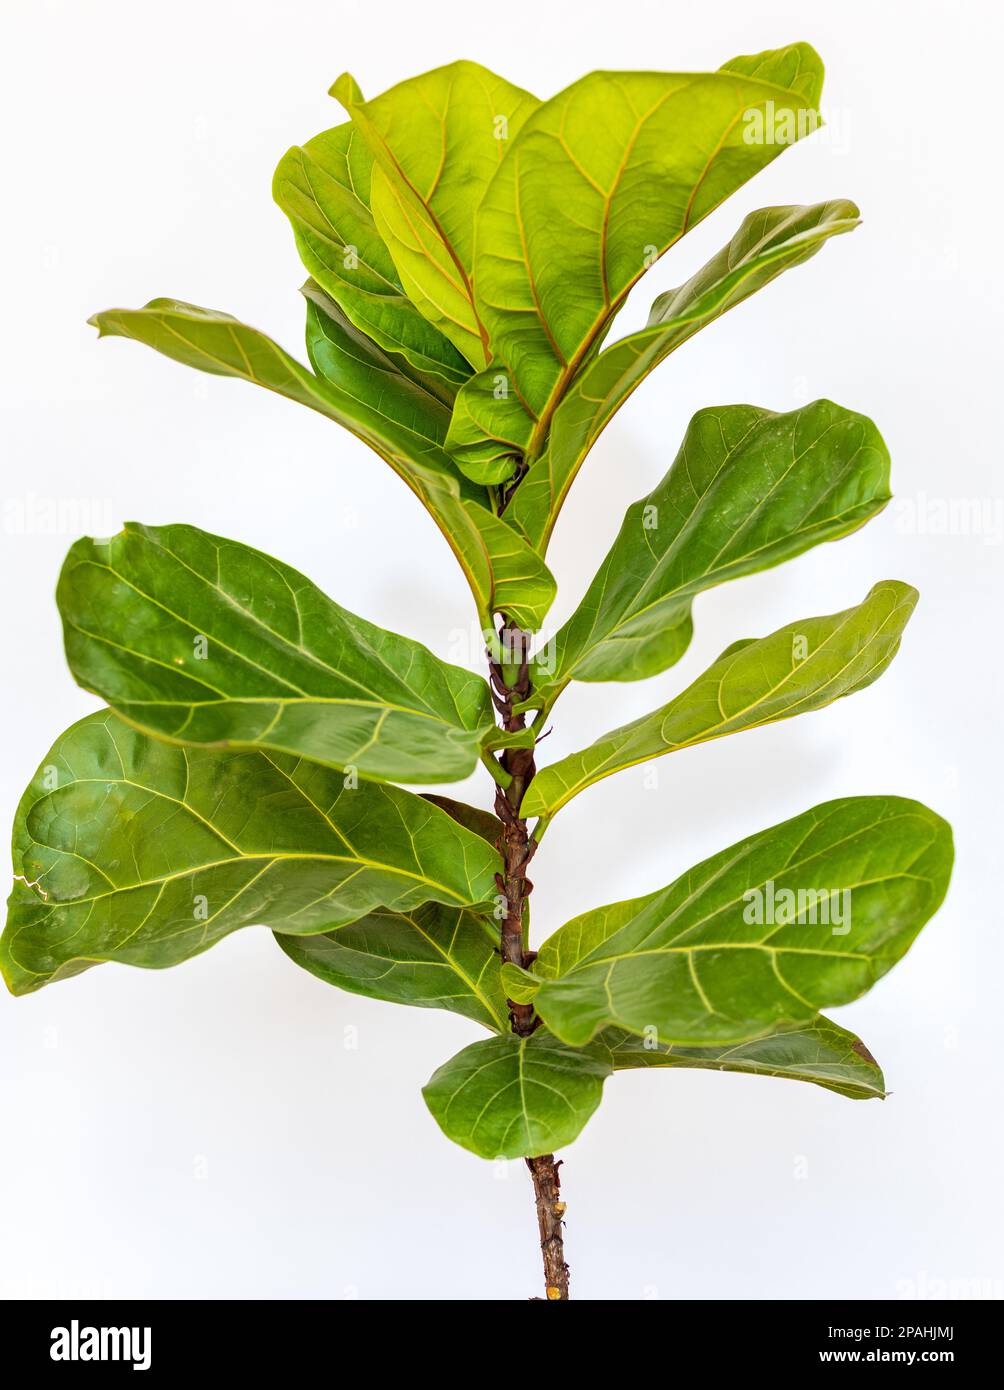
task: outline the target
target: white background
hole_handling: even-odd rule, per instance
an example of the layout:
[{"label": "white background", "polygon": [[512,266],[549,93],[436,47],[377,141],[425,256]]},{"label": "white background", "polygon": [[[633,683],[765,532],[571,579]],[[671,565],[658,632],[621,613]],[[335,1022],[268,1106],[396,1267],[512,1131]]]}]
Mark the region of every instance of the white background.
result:
[{"label": "white background", "polygon": [[[98,341],[84,321],[95,310],[167,294],[233,312],[302,353],[301,268],[269,182],[285,148],[342,119],[326,88],[347,67],[368,93],[459,56],[480,60],[544,97],[595,66],[695,69],[803,38],[826,59],[828,129],[786,153],[652,270],[623,322],[640,323],[655,293],[683,282],[756,206],[853,196],[866,222],[689,343],[631,400],[592,455],[560,522],[550,557],[561,588],[554,619],[569,614],[632,502],[664,473],[694,409],[743,400],[783,410],[824,394],[876,418],[893,452],[895,503],[856,536],[697,600],[695,641],[677,668],[647,683],[575,687],[561,701],[547,755],[556,758],[669,698],[734,639],[856,603],[884,576],[916,583],[923,597],[895,664],[876,686],[821,713],[682,753],[660,766],[655,790],[638,767],[583,794],[556,821],[534,866],[536,936],[593,904],[650,891],[721,846],[837,794],[891,793],[922,798],[955,823],[959,858],[949,901],[904,962],[867,997],[835,1015],[863,1037],[884,1066],[892,1098],[861,1104],[790,1082],[686,1072],[618,1075],[564,1167],[573,1296],[599,1298],[924,1296],[955,1280],[1001,1297],[1000,776],[1001,629],[999,7],[978,4],[570,2],[268,3],[5,2],[2,357],[5,641],[3,799],[6,817],[57,733],[95,705],[67,675],[52,592],[63,553],[79,532],[110,533],[125,519],[193,523],[269,550],[304,571],[347,607],[449,655],[472,617],[466,588],[446,546],[409,492],[362,445],[312,413],[241,384],[195,374],[130,343]],[[5,1296],[526,1297],[539,1289],[534,1215],[524,1166],[486,1164],[444,1140],[419,1093],[430,1072],[480,1031],[462,1018],[360,1000],[297,971],[263,930],[246,930],[182,967],[161,974],[108,965],[24,999],[0,998],[0,1290]],[[924,533],[915,508],[978,499],[993,523],[980,535]],[[459,793],[487,805],[484,774]]]}]

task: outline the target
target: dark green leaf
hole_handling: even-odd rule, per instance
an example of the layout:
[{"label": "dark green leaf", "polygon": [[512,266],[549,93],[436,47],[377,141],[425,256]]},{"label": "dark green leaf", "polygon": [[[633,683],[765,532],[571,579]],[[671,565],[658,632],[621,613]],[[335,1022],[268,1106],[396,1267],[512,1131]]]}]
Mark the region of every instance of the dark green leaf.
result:
[{"label": "dark green leaf", "polygon": [[[421,418],[421,433],[443,447],[451,416],[452,393],[439,378],[414,368],[400,354],[386,351],[352,323],[340,306],[314,280],[309,280],[300,288],[307,301],[306,344],[311,367],[320,379],[360,403],[379,402],[398,418]],[[457,474],[463,493],[484,503],[488,498],[482,489],[465,486]]]},{"label": "dark green leaf", "polygon": [[160,737],[190,745],[257,748],[292,754],[380,781],[443,782],[468,777],[496,729],[487,683],[480,676],[442,662],[418,643],[376,627],[336,604],[299,572],[254,549],[187,526],[150,527],[131,522],[111,540],[80,539],[69,552],[57,590],[69,666],[80,684],[98,694],[129,722]]},{"label": "dark green leaf", "polygon": [[436,793],[422,793],[423,798],[429,801],[444,811],[461,825],[470,830],[494,846],[499,838],[502,828],[500,820],[492,813]]},{"label": "dark green leaf", "polygon": [[525,1039],[510,1034],[477,1042],[464,1049],[436,1071],[423,1090],[426,1103],[443,1132],[456,1143],[482,1157],[512,1159],[548,1153],[572,1143],[600,1103],[604,1079],[611,1074],[608,1050],[598,1045],[587,1050],[570,1049],[541,1029]]},{"label": "dark green leaf", "polygon": [[791,1079],[814,1084],[852,1099],[885,1098],[885,1082],[879,1066],[859,1038],[820,1015],[815,1020],[777,1031],[765,1037],[739,1044],[704,1048],[669,1046],[616,1029],[606,1029],[598,1039],[610,1049],[616,1071],[649,1067],[703,1069]]},{"label": "dark green leaf", "polygon": [[762,639],[749,639],[733,644],[698,680],[663,707],[604,736],[591,746],[541,770],[532,782],[522,806],[524,816],[551,817],[576,794],[601,779],[630,766],[688,746],[815,710],[873,683],[898,652],[901,635],[917,601],[917,591],[900,582],[891,580],[878,583],[860,605],[837,614],[800,620]]},{"label": "dark green leaf", "polygon": [[499,981],[498,932],[487,919],[470,910],[427,903],[404,913],[378,909],[356,922],[332,932],[298,938],[276,932],[276,941],[293,961],[326,983],[372,998],[419,1007],[444,1009],[466,1016],[501,1034],[509,1030],[507,1006]]},{"label": "dark green leaf", "polygon": [[745,405],[702,410],[693,418],[675,462],[659,486],[629,508],[619,534],[578,609],[557,635],[549,672],[533,681],[538,694],[558,693],[571,679],[592,681],[648,678],[678,661],[692,636],[691,606],[695,595],[714,585],[767,568],[856,529],[884,507],[889,498],[889,455],[873,422],[824,400],[783,415]]},{"label": "dark green leaf", "polygon": [[845,1004],[865,993],[902,957],[945,896],[953,858],[951,828],[924,805],[896,797],[857,797],[828,802],[721,851],[657,893],[593,910],[568,923],[544,943],[532,969],[541,982],[533,1003],[550,1030],[571,1046],[585,1046],[601,1028],[611,1026],[667,1044],[709,1047],[766,1037],[791,1024],[812,1022],[819,1009]]},{"label": "dark green leaf", "polygon": [[491,903],[500,862],[497,852],[428,801],[403,790],[363,783],[353,787],[329,769],[279,754],[180,748],[149,738],[105,710],[83,720],[58,739],[21,801],[14,828],[14,886],[0,948],[0,966],[12,992],[25,993],[105,960],[158,968],[185,961],[243,925],[261,924],[292,934],[321,933],[355,921],[381,906],[406,912],[429,900],[459,907]]}]

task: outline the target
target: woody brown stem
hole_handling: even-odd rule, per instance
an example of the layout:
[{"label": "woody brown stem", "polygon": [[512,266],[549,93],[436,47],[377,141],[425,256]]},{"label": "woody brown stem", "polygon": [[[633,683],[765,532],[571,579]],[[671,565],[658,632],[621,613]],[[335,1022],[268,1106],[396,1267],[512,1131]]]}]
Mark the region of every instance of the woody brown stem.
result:
[{"label": "woody brown stem", "polygon": [[569,1299],[569,1271],[564,1259],[562,1221],[565,1206],[560,1200],[560,1180],[558,1170],[561,1165],[550,1153],[538,1157],[525,1159],[533,1180],[541,1248],[544,1267],[546,1296],[548,1300],[565,1301]]},{"label": "woody brown stem", "polygon": [[[500,931],[500,959],[523,969],[534,959],[526,940],[526,906],[533,886],[525,873],[537,846],[521,813],[523,797],[536,772],[533,747],[504,749],[500,762],[510,779],[506,787],[496,787],[495,809],[502,826],[498,844],[504,870],[497,878],[503,913]],[[568,1300],[568,1268],[564,1260],[562,1224],[563,1205],[559,1198],[558,1162],[549,1154],[525,1159],[533,1180],[547,1299]],[[513,708],[527,700],[531,692],[528,658],[530,634],[508,622],[500,633],[502,661],[489,660],[493,698],[505,732],[516,733],[526,728],[526,714]],[[507,1003],[512,1031],[519,1037],[529,1037],[541,1023],[532,1004],[522,1004],[510,999]]]}]

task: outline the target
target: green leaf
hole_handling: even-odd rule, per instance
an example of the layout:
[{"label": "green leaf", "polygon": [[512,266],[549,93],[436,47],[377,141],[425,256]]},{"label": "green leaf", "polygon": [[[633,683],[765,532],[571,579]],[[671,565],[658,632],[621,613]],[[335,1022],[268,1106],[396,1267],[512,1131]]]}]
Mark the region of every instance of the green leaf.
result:
[{"label": "green leaf", "polygon": [[[509,376],[493,367],[472,376],[457,394],[445,446],[460,471],[474,482],[489,485],[501,483],[513,475],[530,442],[533,422],[524,405],[510,388]],[[525,482],[521,481],[514,497],[519,496]]]},{"label": "green leaf", "polygon": [[392,259],[376,228],[370,208],[372,153],[350,122],[319,134],[302,146],[293,146],[279,162],[273,182],[273,197],[291,221],[301,259],[320,287],[338,303],[352,323],[383,349],[401,355],[413,368],[438,380],[449,398],[470,373],[470,366],[446,337],[428,322],[403,291]]},{"label": "green leaf", "polygon": [[805,44],[734,62],[718,73],[593,72],[539,107],[526,122],[488,188],[478,212],[474,268],[475,301],[497,362],[535,421],[528,451],[532,458],[542,450],[556,405],[606,330],[630,289],[657,257],[778,154],[785,145],[761,127],[765,113],[776,110],[792,114],[791,140],[814,126],[823,71],[817,55]]},{"label": "green leaf", "polygon": [[615,1071],[651,1067],[700,1069],[784,1078],[810,1083],[852,1099],[885,1098],[885,1083],[880,1067],[859,1038],[820,1015],[815,1020],[775,1031],[765,1037],[737,1044],[703,1048],[668,1046],[616,1029],[606,1029],[598,1039],[610,1049]]},{"label": "green leaf", "polygon": [[496,891],[497,852],[425,799],[399,789],[364,783],[350,787],[333,771],[286,755],[176,747],[147,737],[103,710],[77,723],[56,741],[22,799],[14,827],[14,888],[0,948],[0,966],[10,989],[18,995],[109,960],[147,967],[171,966],[198,954],[240,927],[256,924],[297,935],[326,931],[356,921],[381,906],[404,912],[430,901],[458,907],[488,904]]},{"label": "green leaf", "polygon": [[668,1044],[703,1047],[737,1043],[770,1035],[789,1024],[810,1023],[819,1009],[848,1003],[868,991],[903,955],[944,898],[952,865],[951,828],[924,805],[896,797],[857,797],[828,802],[721,851],[655,894],[593,910],[566,924],[543,945],[532,969],[543,980],[533,1004],[551,1031],[572,1047],[587,1044],[599,1029],[612,1026]]},{"label": "green leaf", "polygon": [[[494,515],[487,492],[461,477],[458,485],[448,461],[449,475],[435,476],[413,468],[406,480],[418,493],[448,539],[470,583],[484,628],[493,627],[492,614],[501,611],[528,630],[538,630],[556,593],[555,583],[543,560],[507,523]],[[312,364],[321,377],[362,404],[378,398],[386,410],[403,397],[403,406],[420,386],[403,379],[395,362],[347,324],[343,315],[318,287],[309,283],[303,288],[308,300],[308,349]],[[422,405],[425,428],[440,444],[445,437],[450,416],[439,400],[429,398],[427,387]]]},{"label": "green leaf", "polygon": [[[353,362],[353,375],[319,379],[264,334],[220,312],[161,297],[136,310],[111,309],[96,314],[88,321],[98,328],[100,336],[120,336],[137,340],[184,364],[214,374],[239,378],[273,391],[330,417],[367,443],[418,492],[425,472],[439,476],[443,487],[459,491],[458,474],[442,448],[449,417],[447,408],[394,368],[392,361],[374,345],[369,346],[370,358],[360,365]],[[381,371],[381,391],[360,391],[363,369]],[[343,360],[348,363],[367,341],[357,333],[350,338],[346,330]],[[475,490],[468,489],[470,496],[484,496]]]},{"label": "green leaf", "polygon": [[477,368],[487,364],[487,337],[475,308],[472,282],[475,212],[507,149],[528,116],[538,105],[537,99],[475,63],[459,61],[400,83],[370,102],[361,101],[358,89],[346,73],[331,90],[342,102],[375,157],[370,201],[376,226],[395,263],[403,287],[419,309]]},{"label": "green leaf", "polygon": [[[515,531],[488,509],[488,494],[459,477],[442,447],[447,417],[442,406],[402,373],[395,376],[388,356],[333,318],[325,327],[324,366],[336,379],[318,378],[262,334],[226,314],[160,298],[137,310],[107,310],[90,319],[102,336],[117,335],[141,341],[179,362],[216,374],[240,378],[277,392],[333,419],[370,445],[395,471],[425,505],[452,548],[470,584],[483,628],[493,628],[493,613],[503,612],[528,629],[538,629],[555,594],[555,582],[541,559]],[[340,329],[343,333],[342,351],[334,348]]]},{"label": "green leaf", "polygon": [[502,829],[501,821],[492,813],[437,793],[421,793],[422,797],[438,807],[463,827],[472,831],[490,844],[494,846],[499,839]]},{"label": "green leaf", "polygon": [[576,794],[597,781],[630,766],[682,748],[820,708],[874,682],[898,652],[901,635],[917,600],[917,592],[906,584],[891,580],[878,583],[860,605],[833,615],[805,619],[785,627],[767,637],[735,642],[699,679],[663,707],[608,734],[583,751],[570,755],[537,773],[522,804],[522,815],[551,817]]},{"label": "green leaf", "polygon": [[695,595],[714,585],[768,568],[856,529],[885,506],[889,498],[889,455],[873,422],[824,400],[784,414],[742,405],[701,410],[692,420],[674,464],[657,488],[629,508],[619,534],[577,610],[556,636],[547,672],[533,680],[537,694],[557,693],[570,681],[641,680],[679,661],[692,636],[691,606]]},{"label": "green leaf", "polygon": [[481,1157],[511,1159],[548,1154],[573,1142],[601,1101],[603,1082],[612,1070],[606,1048],[570,1049],[540,1029],[527,1039],[510,1035],[482,1040],[465,1048],[437,1070],[422,1091],[427,1105],[443,1132],[456,1143]]},{"label": "green leaf", "polygon": [[501,982],[507,998],[522,1004],[532,1003],[541,983],[540,979],[529,971],[510,962],[505,962],[501,967]]},{"label": "green leaf", "polygon": [[424,1008],[439,1008],[464,1015],[500,1034],[509,1031],[507,1004],[499,982],[499,954],[497,937],[486,920],[472,911],[429,902],[403,914],[380,908],[353,924],[320,935],[296,937],[275,933],[281,949],[297,964],[324,982],[367,997]]},{"label": "green leaf", "polygon": [[[646,327],[612,344],[582,370],[555,412],[546,450],[521,481],[510,508],[509,518],[542,553],[546,550],[556,519],[585,457],[614,414],[660,362],[694,334],[784,272],[814,256],[827,239],[858,226],[858,211],[854,204],[843,200],[804,207],[777,207],[762,209],[747,216],[733,240],[682,286],[660,296],[654,304]],[[457,396],[454,419],[478,388],[479,378],[473,377]],[[464,468],[452,442],[453,425],[446,446]]]},{"label": "green leaf", "polygon": [[80,539],[70,550],[57,589],[68,663],[79,684],[96,693],[132,724],[156,736],[189,745],[256,748],[292,754],[378,781],[443,782],[468,777],[496,730],[488,686],[480,676],[441,661],[422,645],[368,623],[337,604],[296,570],[250,547],[183,525],[156,528],[130,523],[111,540]]},{"label": "green leaf", "polygon": [[[384,400],[386,409],[398,419],[418,419],[420,433],[444,449],[452,408],[452,391],[436,376],[418,370],[399,354],[386,351],[352,323],[340,306],[314,280],[309,280],[300,288],[307,302],[306,345],[311,367],[320,379],[362,404]],[[481,489],[466,487],[461,483],[465,494],[486,502],[488,496]],[[409,416],[408,405],[414,414]]]}]

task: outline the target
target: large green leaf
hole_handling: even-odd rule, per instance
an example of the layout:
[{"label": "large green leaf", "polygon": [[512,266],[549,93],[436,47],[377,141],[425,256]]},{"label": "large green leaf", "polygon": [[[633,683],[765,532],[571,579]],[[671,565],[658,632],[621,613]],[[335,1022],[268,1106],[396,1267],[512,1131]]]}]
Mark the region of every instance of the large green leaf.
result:
[{"label": "large green leaf", "polygon": [[333,771],[286,755],[176,747],[147,737],[105,710],[75,724],[55,743],[22,799],[14,827],[14,888],[0,948],[0,966],[12,992],[25,993],[105,960],[160,968],[195,956],[237,928],[258,923],[294,935],[325,931],[356,921],[381,906],[406,912],[429,900],[458,907],[490,903],[500,862],[494,849],[427,800],[400,789],[369,784],[349,785]]},{"label": "large green leaf", "polygon": [[568,923],[544,943],[532,969],[541,982],[533,1003],[550,1030],[571,1046],[587,1045],[599,1029],[611,1026],[667,1044],[717,1046],[767,1036],[786,1025],[812,1021],[819,1009],[848,1003],[866,992],[901,958],[944,897],[952,865],[951,828],[924,805],[896,797],[857,797],[828,802],[721,851],[655,894],[593,910]]},{"label": "large green leaf", "polygon": [[441,661],[420,644],[379,628],[337,605],[299,572],[254,549],[184,525],[155,528],[130,523],[111,540],[81,539],[69,551],[57,589],[69,665],[78,683],[98,694],[129,722],[160,737],[190,745],[257,748],[292,754],[380,781],[443,782],[468,777],[496,729],[487,683],[479,676]]},{"label": "large green leaf", "polygon": [[604,736],[591,746],[541,770],[531,784],[522,805],[523,815],[550,817],[577,793],[597,781],[634,764],[695,744],[818,709],[875,681],[898,651],[902,632],[918,598],[914,588],[893,580],[878,583],[860,605],[837,614],[800,620],[764,638],[736,642],[695,682],[663,707]]},{"label": "large green leaf", "polygon": [[353,924],[319,935],[301,938],[276,933],[277,942],[293,961],[326,983],[369,997],[412,1006],[443,1009],[462,1014],[501,1034],[509,1030],[507,1004],[500,985],[498,934],[486,918],[469,909],[452,908],[428,902],[406,913],[378,909]]},{"label": "large green leaf", "polygon": [[316,281],[339,305],[352,322],[382,348],[401,355],[412,367],[437,379],[449,398],[472,370],[450,341],[422,315],[404,292],[391,257],[376,228],[369,205],[372,159],[369,148],[351,123],[345,123],[290,149],[278,164],[273,183],[273,196],[292,224],[300,257]]},{"label": "large green leaf", "polygon": [[613,1028],[604,1030],[598,1039],[610,1049],[615,1071],[651,1067],[713,1070],[790,1079],[810,1083],[852,1099],[885,1098],[885,1082],[880,1068],[864,1044],[854,1035],[821,1015],[811,1021],[780,1029],[762,1038],[741,1043],[712,1047],[685,1047],[664,1044]]},{"label": "large green leaf", "polygon": [[[764,208],[747,216],[734,238],[685,284],[656,298],[646,327],[612,344],[579,374],[555,412],[546,450],[532,465],[521,482],[510,507],[509,518],[543,554],[546,549],[557,517],[585,456],[616,411],[664,358],[705,326],[787,270],[811,258],[829,237],[852,230],[859,222],[855,204],[843,200],[807,206]],[[447,448],[463,470],[463,461],[453,441],[457,412],[469,411],[468,399],[476,397],[480,378],[474,377],[458,395]]]},{"label": "large green leaf", "polygon": [[[312,344],[329,377],[315,376],[263,334],[228,315],[171,300],[157,299],[138,310],[107,310],[91,318],[101,335],[117,335],[141,341],[179,362],[216,374],[236,377],[265,387],[328,416],[368,443],[400,476],[425,505],[450,544],[469,581],[483,628],[493,627],[492,614],[502,611],[529,630],[539,627],[554,595],[555,582],[541,559],[514,530],[490,511],[488,494],[460,477],[442,447],[448,415],[441,404],[403,373],[395,373],[392,359],[341,320],[331,317]],[[310,303],[318,309],[316,293]]]},{"label": "large green leaf", "polygon": [[548,699],[571,681],[640,680],[673,665],[685,652],[692,635],[691,609],[694,596],[713,585],[767,568],[856,529],[884,507],[889,498],[889,455],[873,422],[824,400],[782,415],[746,405],[706,409],[694,416],[673,466],[656,488],[629,508],[619,534],[575,613],[558,633],[547,672],[533,684]]},{"label": "large green leaf", "polygon": [[822,81],[821,61],[807,44],[732,61],[716,73],[593,72],[539,107],[527,120],[491,182],[478,212],[474,267],[475,300],[494,358],[535,421],[527,450],[531,458],[541,451],[556,405],[603,335],[631,287],[660,254],[785,148],[772,129],[759,139],[756,122],[773,110],[790,113],[790,140],[813,129]]},{"label": "large green leaf", "polygon": [[606,1048],[597,1045],[587,1050],[569,1048],[542,1029],[527,1038],[510,1035],[481,1040],[465,1048],[437,1070],[422,1091],[427,1105],[443,1132],[456,1143],[482,1157],[510,1159],[537,1156],[571,1144],[601,1101],[603,1082],[613,1069]]},{"label": "large green leaf", "polygon": [[370,200],[376,226],[395,263],[402,285],[422,313],[478,368],[488,362],[487,335],[475,309],[473,282],[475,212],[507,149],[528,116],[538,105],[536,98],[475,63],[461,60],[400,83],[372,101],[362,101],[355,83],[345,74],[332,89],[369,145],[375,161]]}]

